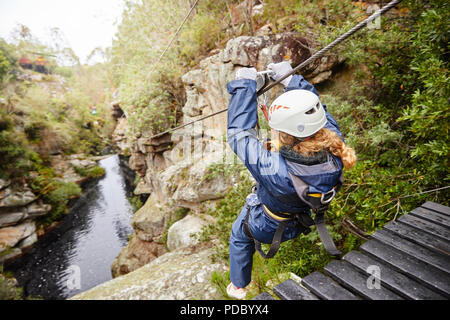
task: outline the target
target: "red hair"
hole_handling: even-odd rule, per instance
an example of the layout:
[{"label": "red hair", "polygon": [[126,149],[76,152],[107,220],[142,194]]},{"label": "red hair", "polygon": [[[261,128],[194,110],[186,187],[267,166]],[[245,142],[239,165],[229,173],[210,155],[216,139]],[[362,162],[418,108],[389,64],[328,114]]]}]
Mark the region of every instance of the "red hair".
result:
[{"label": "red hair", "polygon": [[323,150],[327,150],[334,155],[341,159],[346,169],[350,168],[355,165],[357,158],[354,149],[346,145],[339,136],[335,132],[325,128],[322,128],[308,140],[298,143],[299,140],[293,136],[283,132],[279,132],[280,136],[280,142],[284,145],[293,145],[292,150],[304,156],[312,156],[313,154]]}]

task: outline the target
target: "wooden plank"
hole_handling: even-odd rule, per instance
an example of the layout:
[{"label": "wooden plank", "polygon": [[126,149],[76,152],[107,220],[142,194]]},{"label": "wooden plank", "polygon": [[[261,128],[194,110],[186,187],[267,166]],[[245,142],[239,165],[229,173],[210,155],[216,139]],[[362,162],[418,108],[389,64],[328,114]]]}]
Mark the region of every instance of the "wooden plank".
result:
[{"label": "wooden plank", "polygon": [[410,226],[421,230],[429,234],[444,240],[450,239],[450,229],[441,226],[426,220],[417,217],[409,214],[406,214],[399,218],[397,221]]},{"label": "wooden plank", "polygon": [[420,206],[443,214],[450,216],[450,207],[439,204],[434,202],[429,201]]},{"label": "wooden plank", "polygon": [[421,283],[433,290],[442,294],[447,298],[450,298],[450,276],[446,273],[416,258],[395,249],[390,246],[374,240],[370,240],[360,246],[360,250],[385,263],[392,267],[396,270]]},{"label": "wooden plank", "polygon": [[368,275],[372,274],[369,268],[374,266],[378,267],[381,282],[385,287],[407,299],[420,300],[446,300],[445,297],[435,292],[414,280],[396,271],[392,268],[385,264],[357,251],[351,251],[345,255],[342,259],[346,261]]},{"label": "wooden plank", "polygon": [[274,293],[282,300],[319,300],[319,298],[301,286],[291,279],[289,279],[284,282],[278,285],[273,288]]},{"label": "wooden plank", "polygon": [[314,294],[319,297],[323,299],[330,300],[359,300],[359,298],[349,291],[338,284],[334,281],[328,277],[319,272],[313,272],[307,276],[302,279],[302,285],[304,286]]},{"label": "wooden plank", "polygon": [[269,294],[270,293],[264,292],[260,294],[252,299],[253,300],[277,300]]},{"label": "wooden plank", "polygon": [[369,288],[368,282],[370,275],[363,274],[356,268],[346,261],[340,261],[334,260],[324,267],[324,271],[336,281],[351,291],[367,299],[374,300],[403,300],[402,297],[380,285],[378,288]]},{"label": "wooden plank", "polygon": [[382,230],[378,230],[372,234],[372,238],[384,243],[400,251],[410,255],[416,258],[449,274],[450,276],[450,256],[445,255],[436,253],[426,248],[411,242],[395,234],[384,229],[380,229]]},{"label": "wooden plank", "polygon": [[450,228],[450,217],[447,216],[425,208],[420,207],[414,209],[409,213],[420,218],[437,224],[442,226],[446,228]]},{"label": "wooden plank", "polygon": [[450,255],[450,242],[433,236],[423,231],[398,222],[391,222],[386,224],[383,228],[392,232],[410,241],[423,246],[439,254]]}]

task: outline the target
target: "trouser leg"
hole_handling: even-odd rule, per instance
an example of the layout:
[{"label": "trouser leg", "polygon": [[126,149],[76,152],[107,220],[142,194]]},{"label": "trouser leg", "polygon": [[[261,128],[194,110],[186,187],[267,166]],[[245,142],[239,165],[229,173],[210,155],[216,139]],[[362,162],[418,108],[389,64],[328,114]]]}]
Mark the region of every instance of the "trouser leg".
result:
[{"label": "trouser leg", "polygon": [[244,206],[239,216],[233,225],[230,240],[230,281],[236,286],[240,288],[244,288],[250,283],[253,260],[253,256],[255,249],[254,241],[245,234],[243,225],[248,207]]}]

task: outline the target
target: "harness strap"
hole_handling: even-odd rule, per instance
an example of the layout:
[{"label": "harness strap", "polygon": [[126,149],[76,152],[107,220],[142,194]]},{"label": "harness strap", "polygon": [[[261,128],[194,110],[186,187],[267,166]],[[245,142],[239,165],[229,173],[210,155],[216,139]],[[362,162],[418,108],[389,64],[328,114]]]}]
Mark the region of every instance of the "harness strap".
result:
[{"label": "harness strap", "polygon": [[265,213],[273,218],[278,221],[289,220],[290,220],[294,219],[293,214],[285,213],[273,212],[268,208],[264,205],[263,204],[263,209]]},{"label": "harness strap", "polygon": [[252,234],[248,223],[250,214],[250,206],[247,206],[247,212],[244,223],[244,231],[247,236],[254,241],[255,245],[255,249],[259,252],[263,259],[268,259],[273,258],[279,249],[284,231],[287,227],[287,221],[281,221],[278,226],[275,233],[271,244],[269,249],[267,253],[263,251],[261,246],[261,242],[255,239]]},{"label": "harness strap", "polygon": [[[305,183],[298,177],[294,175],[288,171],[292,181],[295,189],[299,197],[306,203],[310,206],[312,210],[315,214],[314,223],[316,225],[319,236],[327,252],[331,255],[335,256],[339,256],[341,253],[336,247],[326,227],[325,222],[324,215],[327,209],[329,204],[335,196],[337,191],[342,183],[341,180],[336,187],[331,190],[327,193],[322,194],[310,193],[308,192],[309,186]],[[341,177],[342,180],[342,174]]]},{"label": "harness strap", "polygon": [[324,210],[314,210],[316,214],[315,217],[314,221],[322,243],[323,244],[325,249],[330,255],[337,256],[341,255],[341,251],[339,251],[335,245],[333,240],[330,235],[327,228],[326,228],[324,216],[326,209]]}]

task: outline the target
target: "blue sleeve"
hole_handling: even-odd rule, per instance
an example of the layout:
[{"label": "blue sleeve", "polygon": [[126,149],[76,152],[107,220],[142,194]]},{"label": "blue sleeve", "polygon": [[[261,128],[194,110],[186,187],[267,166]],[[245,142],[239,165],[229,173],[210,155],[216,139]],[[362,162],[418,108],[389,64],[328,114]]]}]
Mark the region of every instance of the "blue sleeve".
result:
[{"label": "blue sleeve", "polygon": [[252,175],[258,183],[269,184],[276,183],[276,175],[278,171],[280,158],[279,153],[273,153],[265,149],[258,140],[255,128],[257,121],[257,106],[256,81],[245,79],[231,81],[227,85],[227,89],[231,96],[228,109],[227,121],[227,133],[228,143],[231,148],[246,166]]},{"label": "blue sleeve", "polygon": [[[285,92],[292,90],[299,89],[307,90],[312,92],[318,96],[319,96],[319,94],[313,85],[306,80],[305,80],[303,76],[299,75],[294,75],[289,83],[289,85],[285,88]],[[327,120],[327,122],[324,127],[335,132],[343,139],[343,136],[340,130],[336,120],[334,118],[327,110],[326,105],[323,105],[326,114]]]},{"label": "blue sleeve", "polygon": [[298,89],[301,89],[310,91],[319,96],[319,94],[313,85],[306,80],[305,80],[303,76],[299,75],[294,75],[289,83],[289,85],[285,88],[285,92]]}]

